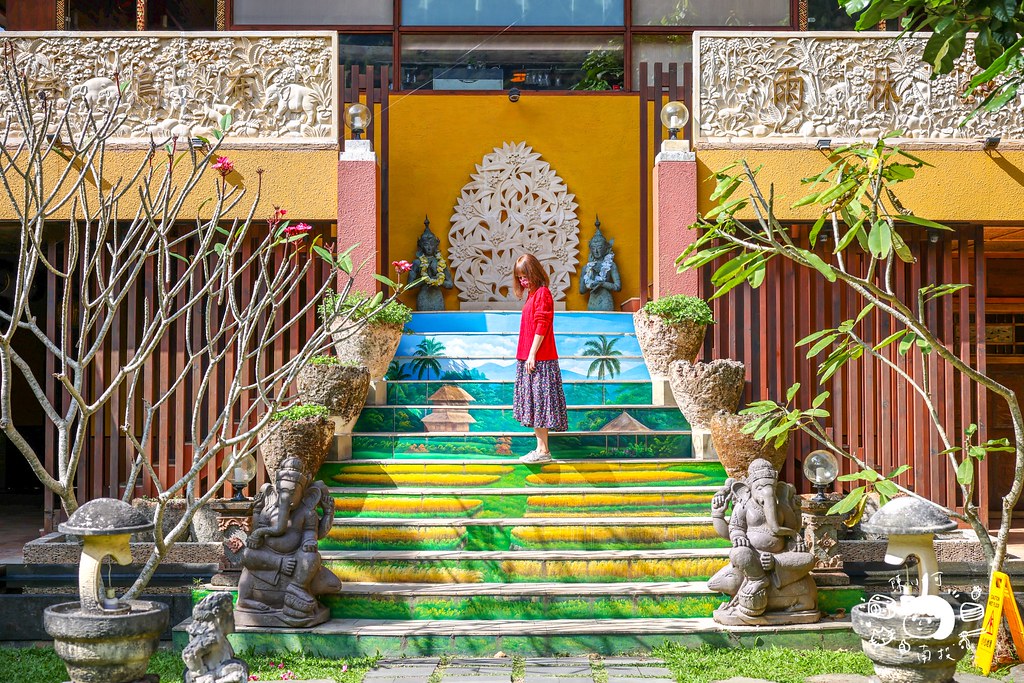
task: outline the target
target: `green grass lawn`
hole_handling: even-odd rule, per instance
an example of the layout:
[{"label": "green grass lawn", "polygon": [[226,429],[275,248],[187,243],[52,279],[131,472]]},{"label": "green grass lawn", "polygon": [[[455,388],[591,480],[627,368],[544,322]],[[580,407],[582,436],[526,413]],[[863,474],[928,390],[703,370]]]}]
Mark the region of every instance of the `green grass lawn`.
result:
[{"label": "green grass lawn", "polygon": [[[780,683],[802,683],[807,676],[824,673],[846,673],[870,675],[873,670],[867,658],[860,651],[824,650],[796,650],[767,647],[754,649],[717,649],[709,647],[690,649],[667,643],[653,652],[650,656],[663,658],[679,683],[704,683],[739,676],[762,678]],[[375,658],[348,660],[324,659],[288,654],[279,656],[246,655],[251,671],[261,681],[279,681],[291,671],[299,679],[325,679],[343,683],[360,683],[365,673],[375,663]],[[4,683],[63,683],[67,678],[65,668],[51,648],[0,648],[0,671],[4,672]],[[162,650],[153,657],[148,671],[161,674],[161,683],[182,683],[183,666],[178,652]],[[969,658],[965,658],[958,668],[964,672],[981,673],[969,665]],[[604,683],[600,665],[596,667],[596,683]],[[992,676],[998,680],[1009,671],[1005,668]],[[517,672],[522,676],[521,663]]]}]

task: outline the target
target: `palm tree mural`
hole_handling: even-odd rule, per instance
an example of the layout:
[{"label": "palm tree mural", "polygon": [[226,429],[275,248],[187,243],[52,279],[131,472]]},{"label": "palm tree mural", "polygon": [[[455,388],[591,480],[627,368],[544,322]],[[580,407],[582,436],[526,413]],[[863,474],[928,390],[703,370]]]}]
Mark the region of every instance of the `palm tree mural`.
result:
[{"label": "palm tree mural", "polygon": [[387,371],[385,375],[385,379],[391,381],[398,381],[410,379],[411,375],[406,370],[406,365],[400,363],[396,360],[391,360]]},{"label": "palm tree mural", "polygon": [[587,374],[588,378],[596,373],[599,380],[610,379],[621,372],[621,363],[615,356],[621,356],[622,352],[614,348],[619,339],[618,337],[610,339],[602,334],[595,339],[590,340],[584,345],[582,355],[588,357],[597,357],[589,366]]},{"label": "palm tree mural", "polygon": [[427,379],[430,379],[430,373],[433,372],[435,378],[439,378],[441,374],[441,364],[435,356],[442,354],[445,350],[444,344],[432,338],[424,338],[417,346],[414,353],[414,357],[409,364],[412,369],[416,371],[418,379],[422,379],[425,372],[427,375]]}]

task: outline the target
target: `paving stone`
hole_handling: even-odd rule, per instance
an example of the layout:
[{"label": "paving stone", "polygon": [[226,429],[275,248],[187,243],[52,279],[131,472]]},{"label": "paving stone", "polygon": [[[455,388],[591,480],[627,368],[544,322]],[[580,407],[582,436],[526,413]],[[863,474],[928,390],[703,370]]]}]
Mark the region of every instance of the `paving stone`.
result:
[{"label": "paving stone", "polygon": [[448,661],[448,666],[475,666],[483,664],[489,665],[494,664],[502,664],[511,667],[513,661],[509,658],[500,658],[490,657],[488,658],[454,658]]},{"label": "paving stone", "polygon": [[606,683],[675,683],[675,678],[648,678],[640,679],[633,677],[609,676]]},{"label": "paving stone", "polygon": [[651,665],[661,665],[665,662],[659,658],[620,657],[608,657],[600,660],[605,666],[626,665],[646,666]]},{"label": "paving stone", "polygon": [[442,682],[459,683],[510,683],[511,679],[511,671],[506,675],[486,675],[464,676],[458,676],[450,677],[445,674],[442,678]]},{"label": "paving stone", "polygon": [[746,677],[735,677],[716,681],[712,683],[776,683],[776,682],[764,679],[757,679]]},{"label": "paving stone", "polygon": [[572,666],[535,666],[531,662],[527,662],[525,669],[525,676],[577,676],[590,677],[592,673],[589,663],[579,664]]},{"label": "paving stone", "polygon": [[991,683],[993,678],[967,673],[959,673],[954,676],[955,683]]},{"label": "paving stone", "polygon": [[621,665],[611,666],[605,666],[605,671],[609,677],[617,677],[640,678],[644,675],[641,671],[640,667],[634,666],[625,666]]},{"label": "paving stone", "polygon": [[372,670],[367,673],[367,678],[376,673],[401,678],[429,677],[435,671],[436,667],[419,665],[413,666],[402,666],[393,664],[386,667]]},{"label": "paving stone", "polygon": [[812,676],[806,678],[804,683],[871,683],[872,679],[871,677],[853,674],[830,673]]},{"label": "paving stone", "polygon": [[564,677],[542,676],[530,676],[528,673],[524,678],[524,683],[593,683],[593,678],[589,676],[583,677]]},{"label": "paving stone", "polygon": [[577,666],[584,665],[589,667],[591,662],[590,658],[586,657],[539,657],[535,658],[528,658],[524,660],[527,667],[535,665],[538,666]]},{"label": "paving stone", "polygon": [[1013,683],[1024,683],[1024,664],[1012,667],[1009,672],[1009,676],[1007,680]]},{"label": "paving stone", "polygon": [[674,679],[675,677],[672,671],[666,667],[656,666],[643,666],[638,667],[642,675],[645,677],[667,678]]}]

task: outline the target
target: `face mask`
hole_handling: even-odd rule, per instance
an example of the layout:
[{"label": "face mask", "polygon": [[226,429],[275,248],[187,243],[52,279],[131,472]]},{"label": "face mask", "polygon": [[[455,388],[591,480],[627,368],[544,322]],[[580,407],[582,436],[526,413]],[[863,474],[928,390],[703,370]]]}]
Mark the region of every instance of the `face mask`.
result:
[{"label": "face mask", "polygon": [[528,278],[526,277],[519,277],[519,282],[522,287],[528,289],[530,288],[530,282]]}]

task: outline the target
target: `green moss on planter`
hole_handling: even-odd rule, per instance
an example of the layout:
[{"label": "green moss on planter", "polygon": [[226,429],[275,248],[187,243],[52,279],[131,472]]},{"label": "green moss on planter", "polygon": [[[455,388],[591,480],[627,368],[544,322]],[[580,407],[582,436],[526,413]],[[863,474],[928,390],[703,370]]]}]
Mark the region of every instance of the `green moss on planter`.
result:
[{"label": "green moss on planter", "polygon": [[329,413],[328,409],[324,405],[312,404],[294,405],[282,410],[273,413],[272,420],[283,420],[296,421],[312,417],[327,417]]},{"label": "green moss on planter", "polygon": [[701,325],[710,325],[715,323],[712,311],[708,304],[701,298],[685,295],[672,295],[648,302],[642,309],[650,315],[658,316],[670,324],[677,324],[688,321]]},{"label": "green moss on planter", "polygon": [[341,302],[339,293],[329,292],[325,296],[323,301],[318,307],[318,311],[322,320],[327,320],[336,310],[339,314],[346,315],[351,311],[351,319],[358,322],[363,321],[372,325],[376,324],[405,326],[412,318],[412,312],[410,308],[397,301],[391,301],[374,313],[374,309],[378,307],[379,303],[374,304],[374,299],[364,292],[352,292]]}]

